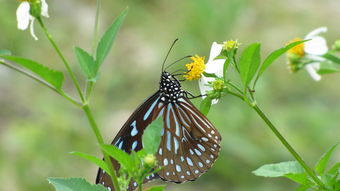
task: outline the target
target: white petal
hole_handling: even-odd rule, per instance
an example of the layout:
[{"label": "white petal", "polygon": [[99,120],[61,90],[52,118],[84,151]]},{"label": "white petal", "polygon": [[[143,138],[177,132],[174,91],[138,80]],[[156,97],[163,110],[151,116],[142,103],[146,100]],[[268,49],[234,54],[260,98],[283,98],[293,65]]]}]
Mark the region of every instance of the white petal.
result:
[{"label": "white petal", "polygon": [[328,49],[326,41],[323,37],[319,36],[315,36],[317,37],[313,37],[310,41],[305,42],[305,46],[304,51],[308,54],[318,55],[322,55],[328,52]]},{"label": "white petal", "polygon": [[327,27],[321,27],[316,29],[315,29],[306,35],[305,39],[311,39],[316,36],[318,36],[322,33],[328,32],[327,31]]},{"label": "white petal", "polygon": [[30,32],[32,37],[36,40],[38,40],[38,39],[34,32],[34,22],[35,18],[31,16],[30,19],[31,20],[30,27]]},{"label": "white petal", "polygon": [[210,54],[208,62],[213,60],[221,53],[222,49],[222,45],[215,42],[213,42],[213,43],[210,50]]},{"label": "white petal", "polygon": [[17,21],[17,25],[18,29],[22,30],[26,30],[28,28],[30,15],[29,10],[30,12],[30,4],[27,2],[25,1],[21,3],[17,9],[16,13]]},{"label": "white petal", "polygon": [[[210,82],[214,81],[214,78],[202,76],[199,80],[199,86],[201,94],[202,95],[205,95],[208,91],[212,90],[212,87],[208,86],[208,82]],[[202,97],[204,98],[206,96]]]},{"label": "white petal", "polygon": [[317,70],[321,69],[320,68],[320,63],[310,63],[312,64],[307,64],[305,67],[305,68],[309,74],[315,81],[319,81],[321,80],[321,76],[317,73]]},{"label": "white petal", "polygon": [[225,59],[219,59],[211,61],[206,64],[205,72],[217,75],[219,77],[223,77],[223,70]]},{"label": "white petal", "polygon": [[[214,78],[202,76],[199,80],[199,86],[201,94],[202,95],[204,95],[209,91],[213,90],[213,88],[209,86],[208,87],[208,82],[211,82],[215,80]],[[218,99],[213,99],[212,102],[212,104],[216,104],[218,103]],[[207,96],[202,96],[202,100],[203,99]]]},{"label": "white petal", "polygon": [[46,0],[41,0],[41,15],[47,17],[49,17],[48,10],[48,3],[47,5]]}]

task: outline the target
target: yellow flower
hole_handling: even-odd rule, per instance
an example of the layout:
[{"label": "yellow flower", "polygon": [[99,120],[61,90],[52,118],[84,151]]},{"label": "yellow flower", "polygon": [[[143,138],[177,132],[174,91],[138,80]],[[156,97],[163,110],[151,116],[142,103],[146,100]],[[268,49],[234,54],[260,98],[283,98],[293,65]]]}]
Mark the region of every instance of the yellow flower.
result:
[{"label": "yellow flower", "polygon": [[235,48],[238,48],[241,44],[236,40],[230,40],[223,42],[223,49],[229,51]]},{"label": "yellow flower", "polygon": [[[294,47],[289,50],[288,51],[289,54],[294,54],[300,56],[298,57],[303,57],[305,55],[304,46],[305,46],[304,43],[302,43]],[[304,40],[300,38],[295,38],[288,43],[288,44],[299,41]]]},{"label": "yellow flower", "polygon": [[225,87],[224,82],[223,80],[219,79],[216,80],[212,82],[212,86],[214,90],[221,90]]},{"label": "yellow flower", "polygon": [[200,78],[201,78],[202,74],[203,73],[205,68],[205,64],[204,61],[205,57],[201,57],[197,55],[193,56],[192,55],[191,60],[194,61],[190,63],[185,65],[188,71],[184,76],[187,80],[196,80]]}]

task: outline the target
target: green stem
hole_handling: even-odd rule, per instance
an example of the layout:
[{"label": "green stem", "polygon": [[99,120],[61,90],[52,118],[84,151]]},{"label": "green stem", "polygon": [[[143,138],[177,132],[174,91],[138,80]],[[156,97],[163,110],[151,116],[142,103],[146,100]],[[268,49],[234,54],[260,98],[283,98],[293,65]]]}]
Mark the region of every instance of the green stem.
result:
[{"label": "green stem", "polygon": [[2,64],[7,67],[12,69],[28,77],[29,77],[45,86],[54,91],[58,94],[62,96],[67,100],[79,107],[81,107],[82,104],[77,101],[73,98],[71,97],[61,90],[59,90],[54,87],[48,83],[39,78],[28,72],[20,68],[13,66],[5,61],[0,61],[0,64]]},{"label": "green stem", "polygon": [[53,39],[51,34],[48,31],[43,22],[41,18],[37,18],[38,21],[48,39],[52,45],[53,47],[56,51],[59,57],[60,57],[64,64],[75,86],[77,90],[82,102],[86,102],[85,101],[82,91],[78,82],[75,76],[75,75],[70,67],[70,66],[65,58],[61,52],[59,48]]},{"label": "green stem", "polygon": [[[96,52],[96,48],[98,39],[97,38],[98,30],[99,16],[101,4],[101,0],[97,0],[96,3],[96,12],[94,28],[93,34],[92,47],[92,56],[95,57]],[[85,95],[85,99],[88,101],[92,92],[93,88],[95,83],[92,81],[87,81],[86,84]]]},{"label": "green stem", "polygon": [[[103,145],[104,143],[103,139],[96,123],[89,107],[86,103],[82,108],[85,113],[87,117],[91,127],[96,136],[97,140],[100,145]],[[116,191],[120,191],[120,190],[116,174],[111,161],[110,157],[103,151],[104,157],[104,159],[109,168],[112,175],[111,177],[113,184],[114,187]]]},{"label": "green stem", "polygon": [[92,47],[92,56],[94,56],[96,51],[97,42],[98,26],[99,17],[101,2],[102,1],[98,0],[96,2],[96,12],[95,21],[93,34]]},{"label": "green stem", "polygon": [[264,121],[276,136],[287,149],[294,157],[306,171],[315,182],[322,188],[324,188],[324,185],[316,175],[315,173],[305,162],[299,155],[286,140],[281,134],[275,127],[267,117],[257,105],[252,105],[252,107]]},{"label": "green stem", "polygon": [[[78,82],[74,74],[67,61],[54,41],[51,35],[48,31],[46,27],[44,25],[41,19],[42,18],[37,18],[38,21],[48,39],[56,51],[59,56],[62,60],[77,90],[82,102],[82,108],[87,117],[91,127],[96,136],[97,140],[100,145],[103,145],[104,143],[103,139],[101,135],[98,127],[96,123],[89,107],[85,99]],[[117,177],[114,170],[113,165],[109,156],[102,150],[104,157],[104,159],[110,170],[112,176],[111,177],[113,184],[114,188],[116,191],[120,191],[120,189],[118,183]]]}]

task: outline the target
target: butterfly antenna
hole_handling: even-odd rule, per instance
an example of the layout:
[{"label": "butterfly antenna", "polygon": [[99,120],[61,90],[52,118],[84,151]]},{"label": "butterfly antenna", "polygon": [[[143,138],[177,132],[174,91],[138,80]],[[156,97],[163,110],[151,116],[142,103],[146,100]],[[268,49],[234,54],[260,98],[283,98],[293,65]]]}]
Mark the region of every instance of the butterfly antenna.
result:
[{"label": "butterfly antenna", "polygon": [[173,42],[168,52],[167,53],[167,54],[163,62],[162,67],[162,73],[164,70],[164,65],[173,47],[178,40],[178,38],[176,38]]},{"label": "butterfly antenna", "polygon": [[167,69],[176,63],[187,58],[193,57],[191,56],[193,55],[190,55],[186,56],[175,61],[168,65],[165,69],[166,70]]}]

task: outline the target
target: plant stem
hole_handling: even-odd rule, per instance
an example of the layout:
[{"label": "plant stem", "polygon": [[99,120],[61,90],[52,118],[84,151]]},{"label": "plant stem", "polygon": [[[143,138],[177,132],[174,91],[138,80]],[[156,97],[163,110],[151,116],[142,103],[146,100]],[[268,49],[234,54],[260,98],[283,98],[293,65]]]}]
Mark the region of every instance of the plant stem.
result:
[{"label": "plant stem", "polygon": [[61,90],[59,90],[54,87],[48,83],[41,79],[26,71],[20,68],[13,66],[5,61],[4,60],[2,61],[1,59],[0,63],[7,67],[12,69],[26,76],[31,78],[36,81],[49,88],[65,98],[67,100],[79,107],[81,107],[82,104],[77,101],[73,98],[71,97]]},{"label": "plant stem", "polygon": [[97,43],[98,26],[99,17],[101,2],[101,0],[97,0],[96,3],[96,12],[95,21],[93,34],[92,47],[92,56],[95,56],[96,49]]},{"label": "plant stem", "polygon": [[264,121],[276,136],[287,149],[294,157],[306,171],[315,182],[322,188],[324,188],[324,185],[316,175],[315,173],[305,162],[299,155],[286,140],[281,134],[275,127],[267,117],[257,105],[252,105],[252,107]]},{"label": "plant stem", "polygon": [[[89,107],[86,103],[82,108],[85,113],[87,117],[91,127],[96,136],[97,140],[100,145],[103,145],[104,143],[103,139],[96,123]],[[116,174],[111,161],[110,157],[103,151],[104,157],[104,159],[110,170],[112,175],[111,177],[114,187],[116,191],[120,191],[120,190]]]},{"label": "plant stem", "polygon": [[[80,88],[79,84],[72,70],[67,61],[63,55],[45,26],[44,25],[41,19],[42,18],[37,18],[38,21],[48,39],[59,56],[62,60],[77,90],[82,102],[82,108],[87,117],[91,127],[96,136],[97,140],[100,145],[103,145],[104,143],[103,139],[101,135],[98,127],[96,123],[89,107]],[[109,156],[102,150],[103,156],[104,154],[104,159],[109,168],[111,172],[111,177],[113,184],[114,188],[116,191],[120,191],[120,186],[119,188],[117,177],[114,170],[113,165]]]},{"label": "plant stem", "polygon": [[53,39],[51,34],[48,31],[43,22],[41,18],[37,18],[38,21],[48,39],[52,45],[53,47],[56,51],[59,57],[60,57],[64,64],[75,86],[77,90],[82,102],[86,102],[85,101],[82,91],[78,82],[75,76],[75,75],[70,67],[70,66],[65,58],[61,52],[59,48]]},{"label": "plant stem", "polygon": [[[96,54],[97,38],[98,30],[99,16],[101,4],[101,0],[97,0],[96,3],[96,13],[94,27],[92,43],[92,56],[94,59]],[[87,81],[86,84],[85,95],[85,99],[88,101],[92,92],[92,90],[94,86],[95,82],[91,81]]]}]

